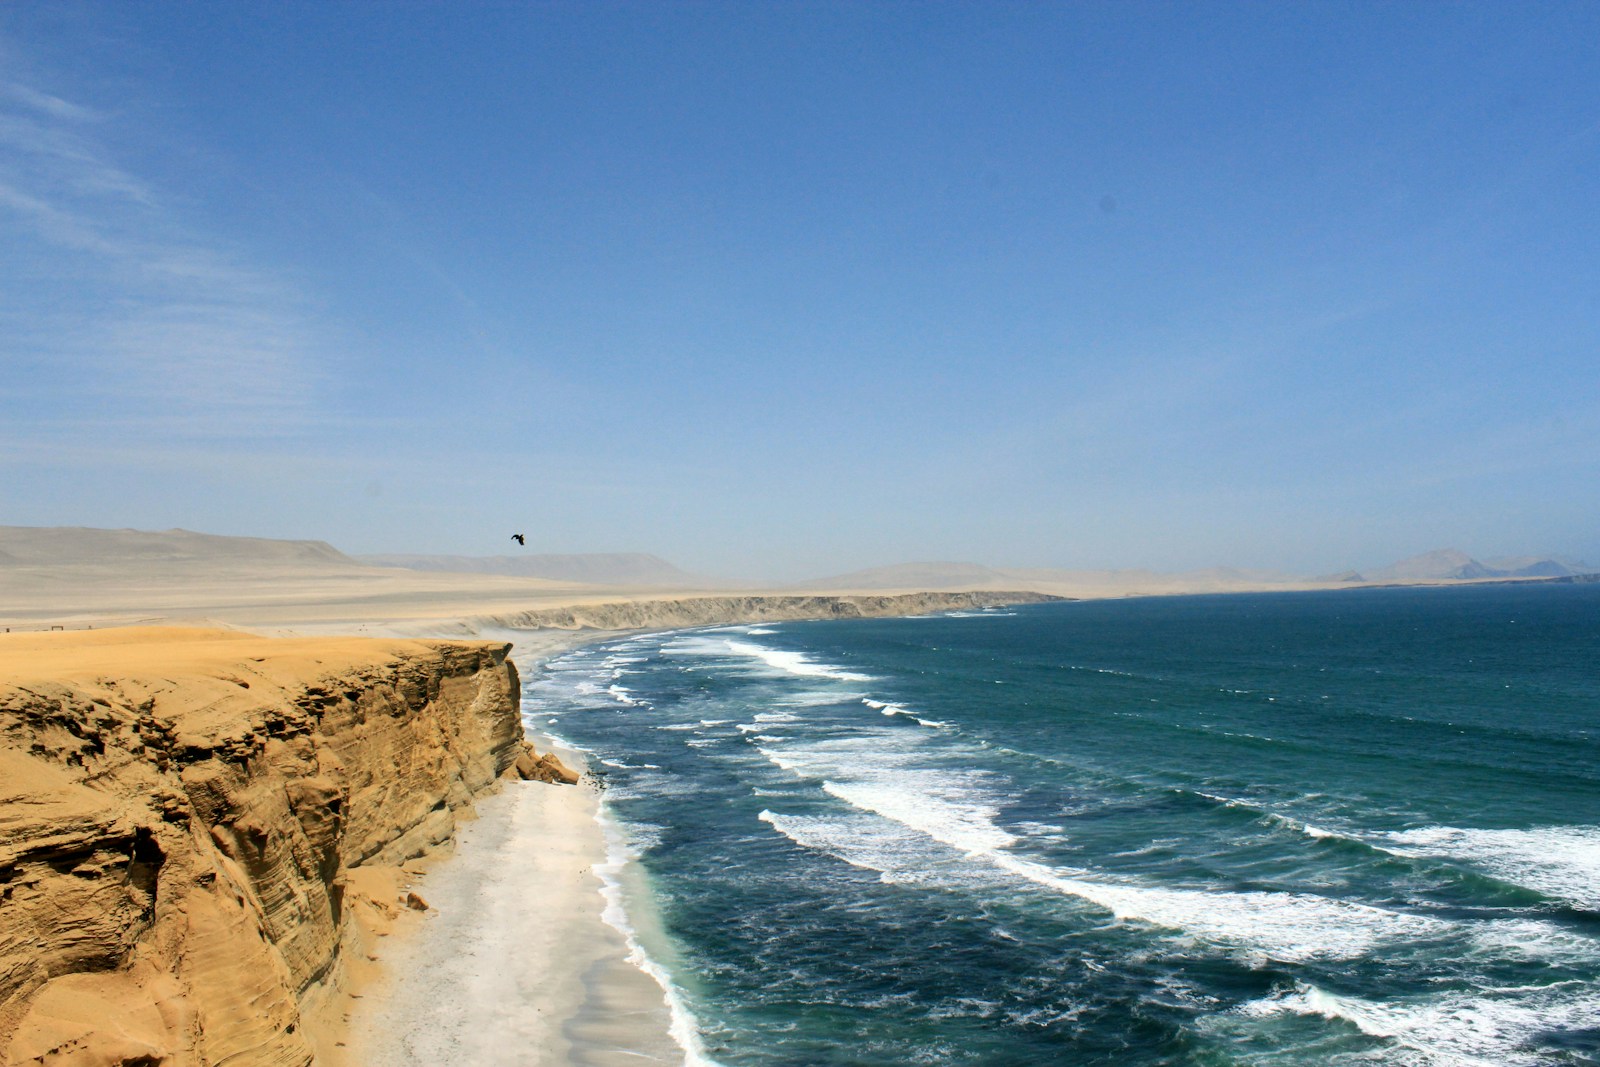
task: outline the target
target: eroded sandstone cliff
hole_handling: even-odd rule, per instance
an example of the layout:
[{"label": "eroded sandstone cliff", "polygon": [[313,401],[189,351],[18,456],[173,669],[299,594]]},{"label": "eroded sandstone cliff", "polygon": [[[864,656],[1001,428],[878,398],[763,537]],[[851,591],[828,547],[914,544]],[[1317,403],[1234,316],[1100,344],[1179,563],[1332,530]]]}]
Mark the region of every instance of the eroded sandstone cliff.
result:
[{"label": "eroded sandstone cliff", "polygon": [[472,618],[469,623],[476,627],[587,629],[610,630],[651,629],[810,619],[884,617],[1063,600],[1068,598],[1031,592],[962,591],[872,595],[729,595],[599,602]]},{"label": "eroded sandstone cliff", "polygon": [[305,1067],[315,1061],[303,1014],[308,1000],[337,980],[351,909],[393,903],[358,899],[350,873],[414,857],[452,834],[456,812],[521,760],[529,777],[539,763],[521,743],[517,677],[504,644],[344,639],[263,639],[220,631],[130,630],[0,636],[0,1064]]}]

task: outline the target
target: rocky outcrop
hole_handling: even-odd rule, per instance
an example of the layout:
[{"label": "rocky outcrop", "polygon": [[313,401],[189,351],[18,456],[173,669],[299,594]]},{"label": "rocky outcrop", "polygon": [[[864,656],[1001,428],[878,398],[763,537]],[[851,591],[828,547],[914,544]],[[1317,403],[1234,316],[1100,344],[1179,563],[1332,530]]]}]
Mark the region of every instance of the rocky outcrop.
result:
[{"label": "rocky outcrop", "polygon": [[363,902],[350,890],[352,869],[401,862],[452,836],[457,812],[522,759],[539,764],[521,740],[518,679],[504,644],[340,639],[260,639],[217,631],[131,631],[5,636],[0,642],[0,1064],[305,1067],[316,1060],[302,1016],[308,998],[337,982],[348,913]]},{"label": "rocky outcrop", "polygon": [[617,601],[531,610],[503,615],[481,616],[468,621],[476,627],[587,629],[610,630],[650,629],[795,620],[901,616],[951,610],[994,607],[1070,599],[1037,592],[927,592],[896,595],[767,595],[690,597],[674,599]]},{"label": "rocky outcrop", "polygon": [[576,785],[580,779],[578,773],[569,768],[552,753],[541,755],[535,751],[531,745],[525,745],[524,751],[516,759],[513,766],[519,778],[525,781],[538,781],[553,784]]}]

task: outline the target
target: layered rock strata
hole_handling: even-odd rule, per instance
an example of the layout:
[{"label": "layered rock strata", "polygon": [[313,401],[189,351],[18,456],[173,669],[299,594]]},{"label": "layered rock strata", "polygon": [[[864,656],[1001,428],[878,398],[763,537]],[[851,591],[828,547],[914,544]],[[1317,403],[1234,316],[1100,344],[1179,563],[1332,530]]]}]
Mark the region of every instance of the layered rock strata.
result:
[{"label": "layered rock strata", "polygon": [[885,617],[1065,600],[1069,598],[1031,592],[927,592],[891,595],[740,595],[618,601],[564,606],[473,618],[470,623],[478,627],[620,630],[670,628],[792,620]]},{"label": "layered rock strata", "polygon": [[521,739],[518,679],[505,644],[345,639],[263,639],[221,631],[134,630],[0,636],[0,1065],[306,1067],[317,1060],[304,1018],[310,1001],[337,984],[354,912],[396,906],[353,887],[392,884],[353,876],[421,854],[452,835],[457,812],[521,761],[523,776],[560,780],[565,769],[530,752]]}]

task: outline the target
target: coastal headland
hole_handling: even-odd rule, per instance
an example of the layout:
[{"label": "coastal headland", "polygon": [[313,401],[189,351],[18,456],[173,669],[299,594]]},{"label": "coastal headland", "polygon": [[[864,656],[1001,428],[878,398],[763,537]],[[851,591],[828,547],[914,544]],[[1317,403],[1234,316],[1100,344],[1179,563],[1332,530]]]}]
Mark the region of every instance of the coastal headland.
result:
[{"label": "coastal headland", "polygon": [[1054,573],[1004,589],[1005,574],[918,569],[805,588],[763,590],[586,584],[518,575],[426,571],[367,565],[321,544],[165,532],[0,529],[0,733],[0,1065],[332,1065],[682,1063],[685,1053],[662,994],[606,911],[596,868],[608,861],[593,787],[577,780],[584,758],[524,735],[518,673],[571,646],[624,632],[790,620],[910,615],[1059,599],[1286,587],[1231,575],[1178,580],[1065,581]]},{"label": "coastal headland", "polygon": [[[1048,598],[1029,594],[623,596],[606,589],[554,590],[535,579],[504,579],[536,607],[511,612],[502,579],[422,578],[420,590],[392,572],[366,576],[315,551],[194,544],[157,535],[133,545],[145,559],[91,559],[5,568],[0,680],[0,1064],[173,1065],[424,1064],[443,1042],[483,1063],[611,1062],[607,1056],[680,1060],[659,987],[627,961],[628,947],[606,922],[593,868],[605,858],[592,789],[547,786],[577,779],[558,758],[524,741],[518,673],[507,642],[465,639],[484,630],[516,630],[524,664],[615,630],[678,627],[761,619],[884,616]],[[465,1038],[406,1027],[418,1003],[460,1001],[477,982]],[[525,961],[520,986],[481,989],[517,957]],[[462,948],[488,941],[501,960],[477,957],[471,976],[461,972]],[[371,615],[358,625],[340,618],[366,595]],[[393,637],[424,629],[451,639]]]},{"label": "coastal headland", "polygon": [[406,903],[404,864],[453,837],[457,814],[504,775],[557,778],[556,765],[528,752],[517,715],[518,681],[506,644],[355,639],[267,639],[214,629],[133,628],[0,635],[0,1035],[0,1063],[310,1065],[319,1036],[336,1032],[318,1013],[346,980],[346,964]]}]

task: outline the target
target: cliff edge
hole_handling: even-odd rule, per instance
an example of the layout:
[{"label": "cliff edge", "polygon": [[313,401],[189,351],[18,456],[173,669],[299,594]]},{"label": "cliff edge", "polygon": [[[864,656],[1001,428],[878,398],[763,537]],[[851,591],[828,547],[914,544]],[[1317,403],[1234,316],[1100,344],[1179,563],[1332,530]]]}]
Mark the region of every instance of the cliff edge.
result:
[{"label": "cliff edge", "polygon": [[1070,598],[1026,591],[962,591],[891,594],[826,594],[804,595],[770,594],[690,596],[672,599],[641,599],[576,604],[467,619],[468,628],[495,627],[518,629],[586,629],[609,630],[658,629],[781,621],[883,617],[1061,601]]},{"label": "cliff edge", "polygon": [[86,632],[0,635],[0,1065],[306,1067],[318,1059],[306,1023],[314,1001],[338,985],[356,913],[394,911],[393,884],[366,875],[413,857],[453,835],[456,812],[518,763],[529,778],[536,762],[521,740],[518,679],[504,643],[268,638],[211,630],[123,629]]}]

